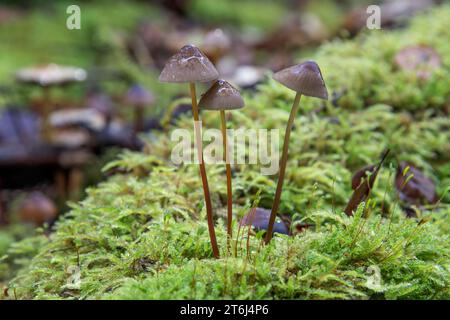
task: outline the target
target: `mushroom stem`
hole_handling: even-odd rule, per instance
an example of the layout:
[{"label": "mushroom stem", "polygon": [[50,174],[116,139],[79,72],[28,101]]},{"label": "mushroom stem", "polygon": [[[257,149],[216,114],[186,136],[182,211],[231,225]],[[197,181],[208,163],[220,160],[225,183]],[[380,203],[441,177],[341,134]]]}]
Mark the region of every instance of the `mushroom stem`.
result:
[{"label": "mushroom stem", "polygon": [[134,109],[134,132],[135,134],[139,132],[143,131],[144,125],[144,111],[142,106],[138,106],[137,104]]},{"label": "mushroom stem", "polygon": [[228,242],[232,237],[232,202],[233,204],[232,195],[232,185],[231,168],[229,156],[226,128],[226,124],[225,111],[220,109],[221,123],[221,128],[223,139],[223,151],[224,149],[223,157],[226,165],[227,187],[227,226]]},{"label": "mushroom stem", "polygon": [[74,201],[78,201],[80,198],[80,194],[81,194],[84,177],[83,170],[78,167],[74,167],[76,168],[72,168],[69,172],[68,190],[69,196],[69,200]]},{"label": "mushroom stem", "polygon": [[265,244],[269,243],[272,238],[273,232],[273,228],[280,203],[282,190],[287,162],[289,145],[290,135],[294,121],[298,111],[301,94],[297,92],[290,114],[286,129],[284,140],[282,157],[280,161],[280,165],[278,181],[275,196],[265,239]]},{"label": "mushroom stem", "polygon": [[200,172],[202,181],[205,200],[207,215],[207,219],[209,232],[213,254],[216,259],[220,257],[215,233],[213,217],[212,210],[212,206],[209,189],[205,166],[203,159],[202,142],[201,135],[201,131],[197,101],[196,94],[195,83],[190,82],[190,91],[192,102],[192,110],[194,119],[195,135],[199,164]]}]

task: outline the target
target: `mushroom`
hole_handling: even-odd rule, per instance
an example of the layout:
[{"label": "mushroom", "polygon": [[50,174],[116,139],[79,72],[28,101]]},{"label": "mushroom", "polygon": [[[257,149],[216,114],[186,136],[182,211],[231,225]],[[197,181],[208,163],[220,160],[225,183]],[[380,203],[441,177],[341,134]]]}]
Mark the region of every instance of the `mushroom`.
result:
[{"label": "mushroom", "polygon": [[273,234],[273,227],[277,213],[279,208],[288,155],[289,139],[293,124],[299,107],[300,99],[302,95],[314,97],[326,100],[328,99],[328,92],[319,67],[315,61],[306,61],[306,62],[284,69],[274,74],[273,79],[296,92],[295,99],[290,114],[286,129],[284,140],[282,156],[280,163],[280,168],[277,186],[269,223],[265,239],[265,243],[269,243]]},{"label": "mushroom", "polygon": [[221,128],[223,140],[223,151],[224,149],[223,157],[226,165],[227,187],[227,228],[228,240],[230,240],[232,236],[232,189],[231,168],[228,148],[226,128],[226,124],[225,111],[228,110],[240,109],[244,106],[244,102],[238,90],[226,81],[222,80],[217,80],[211,87],[202,97],[199,102],[199,108],[211,110],[219,110],[221,118]]},{"label": "mushroom", "polygon": [[60,147],[66,149],[74,149],[81,148],[85,146],[89,145],[91,138],[89,134],[88,130],[80,127],[74,127],[67,126],[63,127],[59,127],[54,130],[54,134],[52,137],[51,141],[55,146]]},{"label": "mushroom", "polygon": [[242,88],[253,88],[264,79],[264,70],[261,68],[249,65],[243,65],[237,67],[234,72],[231,78],[232,82],[236,84]]},{"label": "mushroom", "polygon": [[222,57],[230,50],[231,46],[231,40],[227,34],[221,29],[214,29],[206,34],[203,41],[202,49],[209,58],[214,62],[216,62]]},{"label": "mushroom", "polygon": [[41,225],[45,223],[53,220],[58,216],[58,211],[53,201],[41,192],[35,191],[26,196],[20,208],[20,216],[23,221],[30,222],[36,225]]},{"label": "mushroom", "polygon": [[45,140],[50,140],[51,136],[51,127],[49,124],[49,114],[51,113],[50,96],[50,86],[67,84],[68,82],[83,81],[88,77],[86,71],[80,68],[60,66],[55,64],[49,64],[47,65],[23,69],[16,72],[16,79],[22,82],[36,84],[42,87],[44,91],[44,107],[42,111],[43,122],[42,129],[42,135]]},{"label": "mushroom", "polygon": [[95,132],[99,131],[105,127],[106,121],[101,113],[97,110],[93,108],[80,108],[78,109],[70,109],[60,110],[53,112],[49,118],[49,122],[53,128],[70,127],[79,127],[86,128]]},{"label": "mushroom", "polygon": [[83,81],[86,79],[87,75],[86,71],[80,68],[70,67],[64,66],[60,66],[56,64],[49,64],[47,65],[22,69],[17,72],[16,76],[19,81],[33,83],[37,84],[43,87],[46,87],[54,85],[60,85],[75,81]]},{"label": "mushroom", "polygon": [[101,114],[105,121],[105,127],[110,125],[115,115],[115,106],[110,96],[105,93],[98,90],[98,89],[94,88],[89,91],[85,99],[85,104],[88,109],[92,109]]},{"label": "mushroom", "polygon": [[144,108],[151,105],[155,102],[155,98],[153,94],[140,85],[134,84],[127,92],[125,98],[125,102],[130,105],[134,107],[134,132],[136,133],[144,130]]},{"label": "mushroom", "polygon": [[201,124],[199,118],[199,114],[197,102],[195,82],[206,82],[216,80],[219,75],[211,61],[196,47],[192,45],[186,45],[177,53],[170,58],[163,69],[159,77],[159,82],[178,83],[189,83],[192,103],[192,109],[194,121],[195,135],[199,165],[203,188],[205,200],[207,215],[209,233],[214,257],[219,258],[219,252],[216,239],[214,225],[211,200],[205,166],[203,158],[201,131]]}]

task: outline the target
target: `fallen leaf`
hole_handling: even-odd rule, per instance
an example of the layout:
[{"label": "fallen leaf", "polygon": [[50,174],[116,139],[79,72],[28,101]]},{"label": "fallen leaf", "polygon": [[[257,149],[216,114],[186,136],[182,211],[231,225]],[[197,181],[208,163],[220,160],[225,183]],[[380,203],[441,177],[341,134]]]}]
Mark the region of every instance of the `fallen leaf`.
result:
[{"label": "fallen leaf", "polygon": [[[271,211],[263,208],[252,208],[242,219],[240,222],[240,226],[247,226],[251,225],[257,231],[263,230],[267,230]],[[277,219],[274,224],[273,231],[275,233],[285,234],[289,234],[289,229],[287,225],[281,220]]]},{"label": "fallen leaf", "polygon": [[425,204],[433,204],[437,202],[438,198],[436,191],[435,185],[432,180],[427,177],[418,169],[414,166],[406,162],[401,162],[398,167],[395,182],[395,186],[401,201],[405,202],[408,206],[413,205],[419,206]]},{"label": "fallen leaf", "polygon": [[390,150],[388,148],[383,154],[380,161],[377,165],[372,165],[366,166],[357,171],[352,178],[352,188],[354,191],[344,211],[347,215],[352,216],[354,211],[356,210],[360,203],[361,203],[367,199],[373,186],[379,171]]}]

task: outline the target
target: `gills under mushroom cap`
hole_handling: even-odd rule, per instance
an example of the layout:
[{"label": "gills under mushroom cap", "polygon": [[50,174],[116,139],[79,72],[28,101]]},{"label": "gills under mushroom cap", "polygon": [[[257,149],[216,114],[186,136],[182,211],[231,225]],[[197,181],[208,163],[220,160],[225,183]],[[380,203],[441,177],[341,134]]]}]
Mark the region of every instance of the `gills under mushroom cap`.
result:
[{"label": "gills under mushroom cap", "polygon": [[203,94],[199,102],[199,108],[211,110],[229,110],[242,108],[244,105],[244,101],[239,92],[239,91],[226,81],[222,80],[217,80],[207,92]]},{"label": "gills under mushroom cap", "polygon": [[166,64],[159,77],[160,82],[180,83],[191,82],[205,82],[212,81],[218,78],[219,75],[217,70],[208,58],[196,47],[192,45],[185,45],[179,52],[172,56]]},{"label": "gills under mushroom cap", "polygon": [[277,81],[289,88],[304,95],[327,100],[328,98],[328,92],[319,67],[314,61],[308,61],[282,70],[274,74],[273,78]]}]

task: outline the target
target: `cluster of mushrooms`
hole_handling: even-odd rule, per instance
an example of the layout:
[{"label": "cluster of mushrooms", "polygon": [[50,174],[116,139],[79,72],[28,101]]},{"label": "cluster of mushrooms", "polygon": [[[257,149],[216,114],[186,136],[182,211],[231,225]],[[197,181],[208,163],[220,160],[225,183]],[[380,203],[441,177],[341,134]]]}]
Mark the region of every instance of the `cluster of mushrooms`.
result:
[{"label": "cluster of mushrooms", "polygon": [[[220,256],[215,233],[211,199],[206,171],[203,156],[200,118],[199,113],[199,108],[220,111],[223,142],[224,149],[223,156],[226,165],[227,187],[227,226],[228,244],[232,236],[232,193],[231,170],[227,140],[225,111],[242,108],[244,103],[239,91],[226,81],[218,79],[219,73],[209,59],[196,47],[192,45],[186,45],[177,53],[170,58],[163,69],[159,77],[159,82],[176,83],[189,83],[192,102],[192,110],[194,121],[195,137],[199,162],[200,173],[203,186],[209,233],[213,254],[216,259]],[[269,243],[273,235],[274,225],[279,208],[288,155],[289,140],[294,121],[298,111],[301,96],[304,95],[327,100],[328,94],[319,66],[314,61],[309,61],[284,69],[274,74],[274,79],[285,86],[295,91],[296,95],[286,128],[278,181],[272,208],[268,221],[265,243]],[[213,85],[202,96],[199,102],[197,102],[196,89],[196,82],[213,82]]]},{"label": "cluster of mushrooms", "polygon": [[86,71],[80,68],[61,66],[54,64],[45,65],[19,70],[16,75],[17,80],[24,83],[28,83],[37,85],[43,88],[44,94],[44,99],[43,110],[41,110],[43,118],[42,132],[41,133],[44,141],[50,141],[53,135],[50,123],[50,114],[52,113],[51,92],[51,88],[54,87],[66,85],[71,83],[84,81],[87,77]]}]

